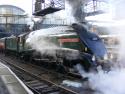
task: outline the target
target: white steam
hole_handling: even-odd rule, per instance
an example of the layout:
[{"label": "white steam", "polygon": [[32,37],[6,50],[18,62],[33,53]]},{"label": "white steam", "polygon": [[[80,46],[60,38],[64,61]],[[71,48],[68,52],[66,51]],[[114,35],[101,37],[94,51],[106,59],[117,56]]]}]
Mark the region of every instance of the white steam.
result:
[{"label": "white steam", "polygon": [[64,80],[62,83],[62,85],[65,85],[74,87],[78,88],[82,87],[82,83],[78,82],[76,82],[68,80]]},{"label": "white steam", "polygon": [[55,27],[46,29],[37,30],[30,33],[26,41],[30,46],[31,47],[42,54],[42,55],[46,55],[53,56],[55,60],[56,59],[58,58],[56,57],[63,57],[69,60],[78,59],[79,57],[79,52],[78,50],[74,50],[69,48],[63,47],[61,46],[63,45],[58,38],[62,38],[62,36],[70,36],[76,34],[74,33],[68,33],[64,31],[68,30],[72,30],[74,29],[69,26],[57,26],[59,27]]},{"label": "white steam", "polygon": [[76,67],[81,75],[82,75],[83,78],[87,77],[89,78],[88,81],[88,85],[89,87],[87,88],[90,88],[96,92],[93,94],[125,94],[125,86],[124,88],[125,82],[125,68],[123,69],[114,69],[109,72],[104,72],[104,71],[100,69],[99,68],[98,73],[87,73],[83,70],[82,66],[78,64],[77,66],[76,64]]},{"label": "white steam", "polygon": [[[31,33],[30,34],[27,39],[26,42],[34,49],[42,54],[47,53],[45,54],[55,55],[55,53],[54,49],[58,48],[58,46],[50,41],[46,35],[46,31],[45,33],[43,29],[43,31],[38,30],[40,31],[36,31],[35,33],[35,31]],[[49,48],[49,52],[48,50]]]},{"label": "white steam", "polygon": [[107,73],[106,73],[102,71],[97,74],[91,74],[89,77],[89,81],[90,85],[93,90],[96,90],[101,92],[101,94],[125,94],[125,86],[124,88],[125,82],[125,69],[116,69],[118,70],[113,70]]}]

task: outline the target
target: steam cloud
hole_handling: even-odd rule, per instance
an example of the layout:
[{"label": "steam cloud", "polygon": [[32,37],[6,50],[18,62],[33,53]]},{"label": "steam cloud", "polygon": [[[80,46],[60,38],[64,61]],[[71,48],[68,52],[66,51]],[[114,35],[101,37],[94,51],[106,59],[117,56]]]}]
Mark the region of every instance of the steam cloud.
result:
[{"label": "steam cloud", "polygon": [[83,1],[86,1],[84,0],[67,0],[67,2],[72,8],[71,13],[72,11],[72,14],[76,20],[76,21],[81,22],[85,19],[83,19],[84,17],[82,9],[84,9],[82,7]]},{"label": "steam cloud", "polygon": [[[47,33],[43,31],[41,35],[41,32],[40,31],[36,31],[36,32],[31,33],[28,37],[26,41],[31,47],[42,54],[47,53],[45,54],[55,55],[55,53],[54,49],[58,48],[59,47],[55,44],[51,42],[49,42],[51,41],[46,38],[48,37],[42,36]],[[51,49],[49,51],[46,49]]]},{"label": "steam cloud", "polygon": [[124,88],[125,80],[125,68],[119,69],[114,69],[111,71],[107,73],[100,69],[99,71],[98,69],[98,73],[88,73],[84,72],[84,71],[81,65],[76,65],[76,68],[80,71],[78,72],[82,75],[83,79],[84,77],[88,77],[89,78],[88,81],[88,88],[90,88],[96,92],[93,92],[93,94],[125,94],[125,86]]}]

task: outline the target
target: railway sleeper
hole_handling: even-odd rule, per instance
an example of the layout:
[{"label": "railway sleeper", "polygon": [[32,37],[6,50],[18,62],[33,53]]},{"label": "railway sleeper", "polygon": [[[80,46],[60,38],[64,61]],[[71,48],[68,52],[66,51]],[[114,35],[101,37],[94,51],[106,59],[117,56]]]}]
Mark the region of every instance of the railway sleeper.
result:
[{"label": "railway sleeper", "polygon": [[35,80],[26,82],[24,83],[28,84],[33,84],[39,82],[38,80]]},{"label": "railway sleeper", "polygon": [[59,88],[55,86],[52,86],[41,90],[42,93],[45,94],[57,92],[61,91],[60,90]]},{"label": "railway sleeper", "polygon": [[36,83],[30,84],[30,86],[35,87],[37,87],[45,85],[44,83],[38,82],[40,83]]},{"label": "railway sleeper", "polygon": [[48,85],[41,85],[33,88],[37,89],[36,90],[47,88],[48,88]]}]

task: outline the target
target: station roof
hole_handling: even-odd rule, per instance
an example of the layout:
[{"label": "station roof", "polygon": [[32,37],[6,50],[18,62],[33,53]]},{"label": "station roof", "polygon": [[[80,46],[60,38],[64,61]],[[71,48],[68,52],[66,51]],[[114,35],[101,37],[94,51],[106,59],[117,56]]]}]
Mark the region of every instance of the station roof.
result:
[{"label": "station roof", "polygon": [[25,11],[22,9],[16,6],[10,5],[0,5],[0,15],[25,15]]}]

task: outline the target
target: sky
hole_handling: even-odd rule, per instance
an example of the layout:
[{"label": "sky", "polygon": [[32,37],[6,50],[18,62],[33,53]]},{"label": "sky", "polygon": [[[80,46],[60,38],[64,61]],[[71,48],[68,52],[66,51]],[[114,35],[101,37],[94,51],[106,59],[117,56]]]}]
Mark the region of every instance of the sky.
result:
[{"label": "sky", "polygon": [[32,0],[0,0],[0,5],[6,4],[9,5],[13,5],[21,8],[27,12],[25,13],[28,13],[31,17],[32,13]]}]

